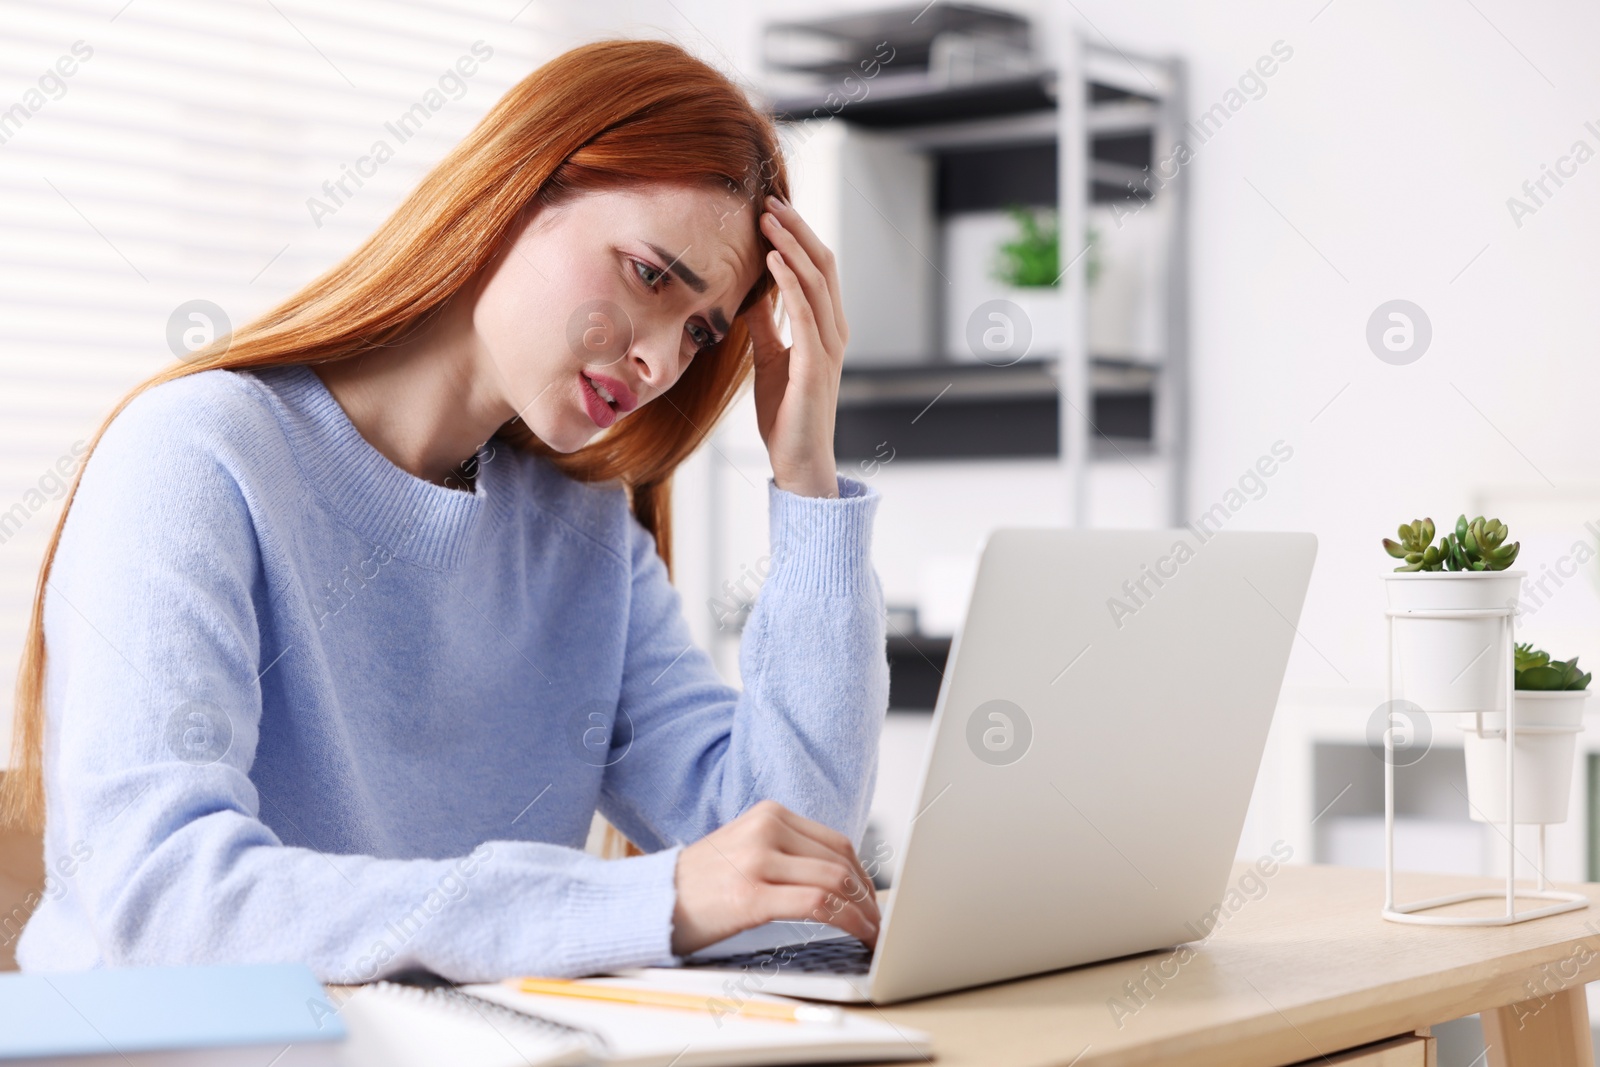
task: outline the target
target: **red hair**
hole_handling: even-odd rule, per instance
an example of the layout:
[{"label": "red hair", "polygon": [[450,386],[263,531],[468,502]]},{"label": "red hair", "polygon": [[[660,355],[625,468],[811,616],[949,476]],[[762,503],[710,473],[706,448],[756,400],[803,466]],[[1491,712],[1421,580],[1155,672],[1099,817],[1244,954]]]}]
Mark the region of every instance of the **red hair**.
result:
[{"label": "red hair", "polygon": [[[200,371],[326,362],[354,357],[394,343],[465,286],[495,256],[527,208],[547,206],[584,192],[652,183],[711,184],[738,191],[751,209],[745,221],[762,257],[770,247],[756,225],[766,195],[789,199],[789,188],[773,124],[733,81],[676,45],[658,41],[605,41],[574,48],[532,72],[504,95],[471,133],[442,160],[367,241],[341,262],[273,309],[188,360],[144,381],[119,402],[91,439],[89,456],[115,415],[145,389]],[[495,436],[547,458],[574,480],[620,482],[640,523],[653,534],[658,552],[671,569],[670,483],[673,471],[701,442],[738,394],[752,371],[751,341],[743,322],[736,318],[722,341],[696,358],[670,390],[575,453],[557,454],[514,417]],[[81,465],[42,560],[17,682],[10,772],[0,780],[0,821],[35,829],[43,823],[44,595],[55,553],[82,471]],[[772,278],[764,270],[739,309],[745,311],[772,291]]]}]

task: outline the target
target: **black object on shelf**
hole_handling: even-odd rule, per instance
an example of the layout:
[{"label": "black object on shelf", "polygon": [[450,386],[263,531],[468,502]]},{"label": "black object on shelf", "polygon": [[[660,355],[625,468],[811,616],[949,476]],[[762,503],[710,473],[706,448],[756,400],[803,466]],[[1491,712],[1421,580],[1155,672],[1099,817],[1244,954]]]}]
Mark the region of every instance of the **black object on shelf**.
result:
[{"label": "black object on shelf", "polygon": [[1153,149],[1152,130],[1143,129],[1130,132],[1096,135],[1091,141],[1091,157],[1095,160],[1120,164],[1139,169],[1150,167],[1153,161]]},{"label": "black object on shelf", "polygon": [[883,59],[882,44],[893,48],[893,69],[927,72],[932,62],[935,40],[941,35],[957,35],[983,39],[1024,53],[1029,47],[1031,29],[1029,20],[1012,12],[963,3],[918,4],[805,21],[787,21],[768,24],[763,35],[763,62],[770,69],[832,77],[860,74],[874,60]]},{"label": "black object on shelf", "polygon": [[937,417],[916,418],[924,404],[887,403],[866,408],[840,408],[836,417],[835,452],[838,459],[864,461],[1053,457],[1059,450],[1059,416],[1055,400],[1048,398],[1012,398],[953,401],[942,408]]},{"label": "black object on shelf", "polygon": [[1004,368],[976,364],[929,364],[882,367],[845,367],[835,422],[835,454],[840,458],[889,462],[907,459],[990,458],[1056,455],[1059,447],[1058,404],[1052,365],[1038,361],[1025,361]]},{"label": "black object on shelf", "polygon": [[951,644],[951,638],[930,637],[917,634],[902,635],[891,631],[886,644],[890,675],[890,693],[889,706],[897,710],[934,710]]},{"label": "black object on shelf", "polygon": [[1137,93],[1120,87],[1094,82],[1089,82],[1089,100],[1091,104],[1122,103],[1153,104],[1158,103],[1157,98],[1146,94]]},{"label": "black object on shelf", "polygon": [[[950,84],[936,82],[924,72],[891,72],[887,69],[866,84],[865,96],[854,81],[829,84],[780,96],[770,105],[775,120],[784,121],[834,117],[868,128],[882,129],[1011,116],[1055,110],[1058,102],[1058,75],[1052,68],[1012,73],[974,81]],[[1102,142],[1122,140],[1119,135],[1096,134],[1094,157],[1141,167],[1148,163],[1149,149],[1125,145],[1100,146]],[[1118,104],[1157,104],[1154,99],[1092,82],[1088,84],[1091,105]],[[1148,145],[1148,132],[1128,137],[1143,137]],[[1142,157],[1137,160],[1121,158],[1133,154]]]},{"label": "black object on shelf", "polygon": [[1153,439],[1154,423],[1154,397],[1150,391],[1134,393],[1098,393],[1093,396],[1093,411],[1095,442],[1107,439],[1148,444]]},{"label": "black object on shelf", "polygon": [[[951,363],[884,366],[845,366],[836,416],[834,448],[839,460],[877,462],[938,459],[1057,457],[1060,450],[1060,404],[1053,361],[1033,359],[1002,367]],[[1153,434],[1155,370],[1127,361],[1096,359],[1092,369],[1093,432],[1096,442],[1115,441],[1120,451],[1148,446]]]},{"label": "black object on shelf", "polygon": [[935,175],[936,209],[940,217],[967,212],[1001,210],[1016,204],[1054,209],[1058,201],[1057,164],[1057,144],[1053,141],[1041,143],[944,151],[937,154]]},{"label": "black object on shelf", "polygon": [[1055,72],[1044,71],[1030,74],[938,87],[924,75],[892,79],[884,75],[870,83],[870,92],[860,100],[849,100],[837,89],[828,87],[774,101],[772,115],[781,122],[834,116],[864,127],[877,129],[990,118],[1055,108]]},{"label": "black object on shelf", "polygon": [[[937,213],[942,217],[960,213],[1002,210],[1014,205],[1054,208],[1058,194],[1058,153],[1055,139],[1034,142],[946,150],[936,153],[935,187]],[[1090,182],[1091,203],[1151,199],[1153,192],[1145,172],[1152,160],[1153,140],[1151,129],[1095,135],[1091,139],[1091,166],[1108,163],[1113,167],[1096,167]],[[1110,171],[1114,178],[1103,177],[1102,171]]]}]

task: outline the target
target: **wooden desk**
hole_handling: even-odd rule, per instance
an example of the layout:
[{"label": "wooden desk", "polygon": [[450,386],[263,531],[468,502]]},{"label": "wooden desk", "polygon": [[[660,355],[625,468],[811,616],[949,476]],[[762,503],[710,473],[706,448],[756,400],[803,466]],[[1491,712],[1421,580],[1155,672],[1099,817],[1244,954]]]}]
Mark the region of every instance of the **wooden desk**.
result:
[{"label": "wooden desk", "polygon": [[[1576,886],[1596,902],[1589,908],[1501,928],[1418,927],[1382,920],[1382,871],[1320,866],[1279,867],[1256,899],[1246,899],[1191,956],[1162,952],[882,1008],[852,1009],[931,1032],[939,1067],[1050,1065],[1081,1067],[1162,1064],[1280,1067],[1301,1062],[1435,1067],[1429,1026],[1481,1011],[1491,1067],[1589,1067],[1593,1064],[1584,983],[1600,977],[1600,885]],[[1477,887],[1503,887],[1503,880],[1398,874],[1397,898],[1408,901]],[[1340,1052],[1399,1036],[1396,1046],[1346,1061]],[[1495,914],[1504,906],[1476,901],[1440,913]]]}]

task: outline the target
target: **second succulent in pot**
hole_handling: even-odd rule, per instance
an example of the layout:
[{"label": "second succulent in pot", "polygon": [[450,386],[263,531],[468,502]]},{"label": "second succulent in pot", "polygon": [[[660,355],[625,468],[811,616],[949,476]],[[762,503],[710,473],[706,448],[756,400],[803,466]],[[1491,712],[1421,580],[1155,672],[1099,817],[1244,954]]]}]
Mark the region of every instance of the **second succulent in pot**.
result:
[{"label": "second succulent in pot", "polygon": [[1577,656],[1568,661],[1552,661],[1548,653],[1533,648],[1531,643],[1520,643],[1515,646],[1515,689],[1526,691],[1548,691],[1581,690],[1586,688],[1592,676],[1579,670]]},{"label": "second succulent in pot", "polygon": [[1399,541],[1383,538],[1383,548],[1392,557],[1403,561],[1396,572],[1441,571],[1498,571],[1510,568],[1520,548],[1520,542],[1507,543],[1508,529],[1500,520],[1480,516],[1469,521],[1463,513],[1458,519],[1454,530],[1440,538],[1437,545],[1433,544],[1435,526],[1431,518],[1415,520],[1398,528]]}]

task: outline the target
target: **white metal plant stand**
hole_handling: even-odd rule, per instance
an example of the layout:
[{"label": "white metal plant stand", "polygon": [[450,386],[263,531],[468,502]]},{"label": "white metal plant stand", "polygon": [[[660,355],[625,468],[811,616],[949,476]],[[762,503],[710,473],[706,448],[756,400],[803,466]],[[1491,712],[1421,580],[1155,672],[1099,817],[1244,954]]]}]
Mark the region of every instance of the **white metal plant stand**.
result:
[{"label": "white metal plant stand", "polygon": [[[1505,730],[1484,729],[1482,710],[1476,713],[1475,732],[1482,738],[1505,737],[1505,822],[1502,834],[1506,842],[1505,914],[1479,917],[1425,915],[1420,912],[1465,901],[1501,898],[1498,890],[1470,891],[1401,904],[1395,902],[1394,831],[1394,742],[1392,728],[1384,729],[1385,773],[1385,902],[1382,914],[1386,920],[1403,923],[1445,926],[1502,926],[1587,907],[1591,901],[1582,894],[1549,888],[1545,874],[1545,824],[1539,824],[1537,888],[1518,891],[1515,882],[1515,742],[1519,729],[1516,722],[1514,653],[1515,607],[1492,609],[1387,610],[1387,699],[1391,707],[1394,700],[1395,620],[1452,619],[1500,617],[1503,621],[1500,631],[1504,641]],[[1515,909],[1517,896],[1554,903],[1520,912]],[[1524,726],[1520,733],[1560,733],[1564,727]]]}]

